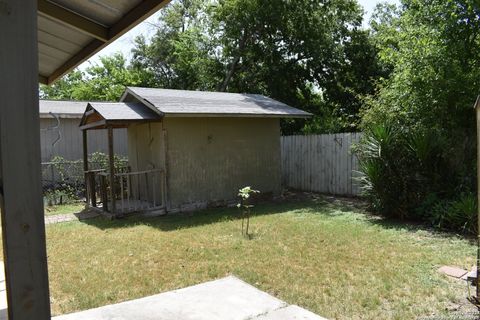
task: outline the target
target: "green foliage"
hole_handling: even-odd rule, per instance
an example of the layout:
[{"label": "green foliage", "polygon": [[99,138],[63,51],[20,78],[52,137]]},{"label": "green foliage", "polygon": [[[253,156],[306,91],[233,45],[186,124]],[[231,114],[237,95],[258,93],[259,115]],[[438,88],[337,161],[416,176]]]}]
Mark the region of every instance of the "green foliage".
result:
[{"label": "green foliage", "polygon": [[[85,186],[84,185],[84,181],[83,160],[78,160],[74,161],[68,160],[60,156],[55,156],[50,162],[53,171],[54,179],[53,183],[48,185],[44,186],[44,196],[47,204],[49,205],[66,204],[74,202],[84,197]],[[89,165],[90,169],[98,169],[109,170],[109,156],[101,152],[94,152],[89,157]],[[115,170],[119,172],[127,170],[127,166],[128,162],[126,158],[116,155],[114,157],[114,162]]]},{"label": "green foliage", "polygon": [[363,139],[356,149],[359,159],[361,175],[360,182],[364,193],[370,201],[373,209],[387,216],[393,216],[404,218],[408,216],[408,212],[413,199],[410,198],[415,197],[414,186],[415,174],[411,175],[411,165],[409,159],[405,156],[406,146],[405,141],[400,130],[393,126],[376,124],[365,130]]},{"label": "green foliage", "polygon": [[174,0],[160,12],[156,34],[150,39],[141,36],[136,39],[130,63],[120,54],[102,58],[99,64],[91,65],[83,71],[76,70],[55,83],[52,87],[41,86],[41,97],[53,99],[101,100],[117,100],[127,85],[192,90],[221,91],[263,94],[314,114],[312,120],[290,120],[282,122],[282,131],[286,134],[305,132],[314,133],[348,131],[355,130],[359,122],[358,112],[362,103],[361,97],[374,92],[376,79],[386,75],[385,69],[377,56],[377,49],[372,41],[370,32],[361,28],[363,11],[355,0],[333,0],[326,3],[308,0],[271,1],[249,0]]},{"label": "green foliage", "polygon": [[477,234],[478,229],[477,226],[477,206],[476,195],[472,193],[462,193],[455,199],[448,201],[439,199],[433,206],[429,207],[427,213],[429,219],[434,226],[444,229],[454,229],[469,234]]},{"label": "green foliage", "polygon": [[360,163],[360,175],[359,180],[364,194],[369,201],[372,209],[386,216],[426,221],[436,227],[447,228],[471,233],[476,231],[476,199],[473,192],[475,189],[473,183],[468,181],[474,177],[465,178],[462,168],[463,164],[445,158],[445,140],[430,132],[423,135],[410,132],[403,128],[399,128],[384,124],[375,124],[366,129],[362,141],[355,147]]},{"label": "green foliage", "polygon": [[83,191],[83,184],[82,182],[83,174],[80,174],[82,165],[82,160],[73,161],[69,161],[60,156],[55,156],[50,162],[53,167],[53,169],[55,176],[55,180],[54,184],[48,187],[44,194],[46,200],[49,206],[53,205],[66,204],[74,202],[81,198]]},{"label": "green foliage", "polygon": [[239,190],[238,196],[241,198],[242,202],[238,204],[237,203],[237,207],[241,207],[248,208],[253,207],[253,205],[248,205],[248,200],[252,194],[259,193],[260,193],[260,191],[252,189],[249,185]]},{"label": "green foliage", "polygon": [[[95,152],[89,155],[89,159],[90,167],[91,165],[94,169],[98,169],[109,170],[109,156],[106,154],[102,152]],[[115,154],[114,155],[114,167],[117,172],[122,171],[123,171],[127,168],[125,168],[128,163],[128,159],[125,157]]]},{"label": "green foliage", "polygon": [[40,90],[40,97],[46,99],[66,99],[92,101],[118,101],[126,86],[150,86],[154,85],[150,75],[143,70],[133,68],[127,64],[125,57],[121,53],[117,53],[110,56],[100,57],[100,64],[95,63],[86,68],[85,71],[76,70],[70,73],[50,86],[41,85]]},{"label": "green foliage", "polygon": [[[378,6],[372,20],[373,40],[379,51],[379,59],[392,70],[391,77],[379,80],[376,94],[365,97],[361,125],[365,132],[365,139],[358,147],[364,175],[362,181],[373,207],[384,214],[425,220],[437,225],[471,231],[471,212],[473,198],[465,196],[476,192],[475,178],[476,174],[475,114],[472,106],[475,101],[480,83],[480,6],[475,0],[403,0],[401,9],[386,4]],[[370,128],[396,128],[390,143],[395,150],[392,157],[382,150],[381,157],[373,157],[370,148],[378,152],[380,146],[370,143],[377,138],[375,131]]]},{"label": "green foliage", "polygon": [[[241,201],[237,205],[238,208],[242,209],[242,235],[244,235],[250,238],[249,231],[250,211],[253,206],[253,205],[249,203],[249,200],[252,194],[260,193],[260,191],[252,189],[250,186],[246,186],[246,187],[239,189],[238,196],[240,197]],[[244,223],[246,219],[246,227],[244,232]]]},{"label": "green foliage", "polygon": [[45,205],[50,207],[53,206],[59,205],[70,204],[75,202],[78,201],[78,198],[73,191],[73,190],[74,189],[66,187],[68,188],[63,188],[47,190],[44,194],[44,199]]}]

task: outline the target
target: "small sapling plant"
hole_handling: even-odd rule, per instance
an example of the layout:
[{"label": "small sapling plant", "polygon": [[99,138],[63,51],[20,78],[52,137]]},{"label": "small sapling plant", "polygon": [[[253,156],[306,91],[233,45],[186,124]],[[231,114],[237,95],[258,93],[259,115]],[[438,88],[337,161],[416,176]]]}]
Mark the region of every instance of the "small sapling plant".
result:
[{"label": "small sapling plant", "polygon": [[[249,221],[251,210],[254,206],[249,203],[249,200],[251,195],[256,193],[260,193],[260,191],[253,189],[249,186],[239,189],[239,191],[238,195],[240,198],[240,203],[237,204],[237,207],[242,210],[242,235],[249,237]],[[245,222],[246,219],[246,224]]]}]

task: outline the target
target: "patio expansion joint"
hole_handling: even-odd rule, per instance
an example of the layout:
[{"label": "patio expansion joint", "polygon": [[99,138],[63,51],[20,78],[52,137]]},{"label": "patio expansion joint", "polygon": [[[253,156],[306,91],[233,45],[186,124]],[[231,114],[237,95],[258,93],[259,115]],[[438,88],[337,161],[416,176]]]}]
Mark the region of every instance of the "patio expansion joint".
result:
[{"label": "patio expansion joint", "polygon": [[275,308],[276,309],[266,311],[255,315],[250,316],[244,319],[247,320],[254,320],[259,318],[259,317],[268,315],[270,313],[278,311],[286,308],[290,305],[285,302],[281,307]]}]

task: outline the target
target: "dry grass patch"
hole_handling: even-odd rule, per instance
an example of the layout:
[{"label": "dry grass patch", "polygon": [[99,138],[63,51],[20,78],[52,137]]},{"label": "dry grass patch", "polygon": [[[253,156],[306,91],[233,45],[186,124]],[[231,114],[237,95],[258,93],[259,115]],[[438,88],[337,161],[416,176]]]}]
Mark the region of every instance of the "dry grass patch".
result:
[{"label": "dry grass patch", "polygon": [[447,305],[465,303],[466,289],[465,284],[440,276],[435,269],[442,265],[457,265],[469,269],[474,263],[475,247],[467,241],[454,236],[438,235],[405,225],[389,224],[381,220],[370,219],[357,209],[340,202],[331,203],[321,200],[296,203],[261,205],[254,209],[256,216],[251,218],[252,241],[241,238],[241,221],[236,219],[238,211],[234,209],[209,210],[190,216],[172,216],[144,219],[135,218],[113,221],[98,219],[47,226],[47,236],[53,313],[67,313],[154,294],[199,283],[232,274],[290,303],[299,305],[328,318],[343,319],[409,319],[432,314],[445,314]]}]

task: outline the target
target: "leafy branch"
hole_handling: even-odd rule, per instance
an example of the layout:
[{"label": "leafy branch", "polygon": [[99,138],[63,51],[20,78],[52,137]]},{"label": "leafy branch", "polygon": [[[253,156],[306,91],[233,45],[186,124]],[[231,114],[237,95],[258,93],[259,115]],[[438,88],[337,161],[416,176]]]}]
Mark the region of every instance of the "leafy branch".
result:
[{"label": "leafy branch", "polygon": [[[238,208],[242,209],[242,235],[249,237],[249,220],[251,212],[251,208],[255,207],[249,203],[249,200],[252,194],[259,193],[260,193],[260,191],[252,189],[249,185],[245,187],[239,190],[238,196],[240,197],[240,203],[236,204]],[[246,224],[245,222],[246,219]]]}]

